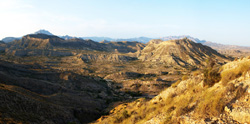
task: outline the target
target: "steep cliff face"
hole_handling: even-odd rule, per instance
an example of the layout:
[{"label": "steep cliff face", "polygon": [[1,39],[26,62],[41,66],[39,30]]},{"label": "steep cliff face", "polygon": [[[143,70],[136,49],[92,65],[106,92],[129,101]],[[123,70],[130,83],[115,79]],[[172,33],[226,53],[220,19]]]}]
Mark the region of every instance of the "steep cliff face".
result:
[{"label": "steep cliff face", "polygon": [[138,52],[138,58],[142,60],[142,61],[146,61],[154,63],[164,63],[170,65],[191,66],[189,65],[195,66],[199,65],[203,65],[206,59],[210,57],[215,58],[219,60],[226,59],[225,57],[209,47],[203,45],[199,43],[195,43],[192,41],[188,39],[183,39],[179,40],[169,40],[171,41],[154,40],[150,41],[148,45],[142,50]]}]

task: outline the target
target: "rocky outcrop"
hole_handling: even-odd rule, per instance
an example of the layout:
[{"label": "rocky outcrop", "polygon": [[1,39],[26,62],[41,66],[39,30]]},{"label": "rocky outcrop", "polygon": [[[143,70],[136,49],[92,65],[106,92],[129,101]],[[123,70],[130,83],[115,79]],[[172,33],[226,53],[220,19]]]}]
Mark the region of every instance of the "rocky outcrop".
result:
[{"label": "rocky outcrop", "polygon": [[236,100],[235,103],[232,104],[232,108],[227,111],[230,116],[235,120],[236,120],[241,123],[249,123],[250,121],[250,114],[249,99],[249,95],[246,96],[239,100]]}]

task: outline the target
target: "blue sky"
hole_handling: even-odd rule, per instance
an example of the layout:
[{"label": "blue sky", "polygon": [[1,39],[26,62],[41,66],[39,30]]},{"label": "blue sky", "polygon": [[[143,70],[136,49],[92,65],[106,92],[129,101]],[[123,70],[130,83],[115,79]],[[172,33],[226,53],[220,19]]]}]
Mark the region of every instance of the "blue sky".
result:
[{"label": "blue sky", "polygon": [[124,38],[145,36],[154,38],[174,35],[188,35],[202,39],[219,43],[226,44],[243,45],[250,46],[250,39],[248,36],[250,33],[250,0],[0,0],[0,39],[7,36],[15,36],[17,37],[34,32],[40,29],[45,29],[56,35],[86,36],[103,36],[117,38]]}]

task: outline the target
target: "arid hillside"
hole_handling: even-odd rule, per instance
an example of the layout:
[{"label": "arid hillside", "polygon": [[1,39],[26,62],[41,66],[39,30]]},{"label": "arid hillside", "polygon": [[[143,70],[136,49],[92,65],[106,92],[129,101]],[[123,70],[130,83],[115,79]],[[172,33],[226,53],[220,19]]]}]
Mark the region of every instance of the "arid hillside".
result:
[{"label": "arid hillside", "polygon": [[[177,96],[181,96],[184,91],[178,92],[183,87],[188,91],[186,87],[177,84],[191,80],[191,82],[199,83],[205,80],[207,84],[201,87],[205,89],[211,87],[221,79],[218,68],[214,69],[215,66],[218,67],[231,60],[211,48],[198,43],[193,42],[187,38],[178,40],[163,41],[159,40],[153,40],[148,44],[144,44],[136,42],[116,42],[100,43],[89,40],[74,38],[66,40],[55,36],[40,34],[31,34],[9,43],[0,43],[2,49],[0,55],[0,80],[2,96],[0,107],[1,123],[56,123],[60,123],[64,124],[73,123],[92,123],[103,115],[111,114],[107,118],[104,116],[100,119],[100,123],[131,123],[124,120],[132,118],[131,113],[133,109],[139,110],[134,113],[135,116],[140,115],[132,122],[143,122],[144,118],[140,114],[141,109],[146,107],[156,106],[144,112],[145,114],[153,112],[159,104],[152,104],[148,102],[157,99],[162,93],[172,89],[175,91]],[[120,110],[125,108],[130,105],[132,101],[131,111],[127,110],[126,119],[110,120],[115,119]],[[164,104],[162,107],[179,103],[174,94],[168,105]],[[135,108],[137,101],[141,101],[142,107]],[[197,97],[203,97],[200,88]],[[196,88],[195,84],[190,83],[190,88]],[[205,73],[202,69],[211,66]],[[202,76],[207,75],[207,80]],[[172,112],[169,116],[175,115]],[[183,98],[189,98],[184,95]],[[212,66],[209,62],[212,61]]]},{"label": "arid hillside", "polygon": [[222,66],[217,65],[212,61],[210,61],[207,67],[203,70],[196,71],[179,81],[175,83],[170,87],[163,91],[151,100],[143,99],[139,99],[129,103],[122,104],[113,109],[108,116],[104,116],[95,123],[109,124],[114,123],[140,123],[151,124],[174,123],[190,124],[191,123],[238,123],[250,123],[249,103],[250,69],[250,60],[248,56],[247,58],[237,60],[228,63]]}]

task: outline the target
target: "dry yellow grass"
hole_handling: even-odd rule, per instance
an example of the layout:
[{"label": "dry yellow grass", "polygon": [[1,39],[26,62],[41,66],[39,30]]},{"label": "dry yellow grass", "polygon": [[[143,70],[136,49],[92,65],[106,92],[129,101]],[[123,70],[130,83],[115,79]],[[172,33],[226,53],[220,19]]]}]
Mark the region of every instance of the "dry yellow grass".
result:
[{"label": "dry yellow grass", "polygon": [[202,73],[200,70],[197,70],[191,73],[193,74],[191,75],[196,76]]},{"label": "dry yellow grass", "polygon": [[187,80],[188,78],[187,74],[186,76],[185,74],[182,78],[182,80]]},{"label": "dry yellow grass", "polygon": [[218,92],[218,91],[216,92],[212,91],[208,91],[203,94],[202,94],[201,98],[202,98],[200,103],[198,105],[196,109],[196,115],[199,117],[215,116],[219,116],[219,114],[223,112],[224,108],[224,107],[226,104],[226,103],[223,98],[223,96],[224,92],[222,91]]},{"label": "dry yellow grass", "polygon": [[178,87],[177,86],[181,81],[182,80],[178,80],[170,86],[174,87]]},{"label": "dry yellow grass", "polygon": [[[221,80],[215,79],[217,80],[212,79],[214,74],[207,75],[216,83],[211,86],[206,85],[202,85],[202,81],[204,83],[203,77],[198,72],[194,72],[196,73],[194,78],[189,77],[185,76],[182,81],[179,80],[156,97],[150,101],[143,101],[143,104],[140,106],[136,106],[133,104],[128,104],[128,107],[126,108],[127,112],[122,111],[118,114],[113,117],[122,115],[123,120],[120,120],[119,123],[136,123],[141,124],[146,122],[150,120],[158,119],[162,119],[160,123],[174,123],[178,121],[178,117],[183,116],[192,112],[191,117],[198,119],[203,118],[219,117],[219,115],[224,113],[224,107],[234,100],[241,98],[244,96],[246,90],[240,85],[235,85],[232,83],[217,83]],[[230,63],[222,67],[219,72],[217,67],[216,74],[221,71],[221,76],[223,81],[229,81],[238,77],[249,71],[250,64],[250,60],[244,59],[240,60],[237,60],[237,64]],[[110,120],[114,119],[112,117],[108,119],[107,118],[106,122],[114,123]],[[211,67],[210,73],[214,71]],[[164,119],[161,118],[164,117]]]},{"label": "dry yellow grass", "polygon": [[240,64],[234,65],[236,67],[228,69],[223,69],[223,71],[221,73],[222,80],[222,84],[225,86],[228,82],[237,78],[243,75],[250,70],[250,62],[249,60],[245,60],[245,61],[238,63]]}]

